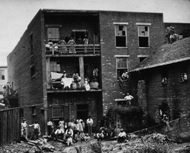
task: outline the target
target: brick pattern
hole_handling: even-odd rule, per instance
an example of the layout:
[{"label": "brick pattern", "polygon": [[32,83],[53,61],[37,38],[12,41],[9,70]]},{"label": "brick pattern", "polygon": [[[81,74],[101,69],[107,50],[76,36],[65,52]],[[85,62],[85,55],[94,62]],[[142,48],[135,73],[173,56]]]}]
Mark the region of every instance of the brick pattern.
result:
[{"label": "brick pattern", "polygon": [[[163,18],[162,14],[137,13],[107,12],[100,12],[100,26],[101,42],[102,64],[102,76],[103,98],[103,109],[105,114],[109,107],[113,106],[115,98],[123,98],[127,92],[133,92],[133,89],[127,88],[129,89],[122,90],[119,86],[117,79],[116,70],[116,62],[115,55],[129,55],[129,70],[139,64],[139,60],[138,55],[149,55],[153,53],[158,47],[164,43],[164,32]],[[127,32],[128,48],[115,48],[115,31],[113,22],[128,22],[127,28]],[[137,27],[136,23],[151,23],[150,30],[150,40],[151,48],[138,48],[138,40]]]}]

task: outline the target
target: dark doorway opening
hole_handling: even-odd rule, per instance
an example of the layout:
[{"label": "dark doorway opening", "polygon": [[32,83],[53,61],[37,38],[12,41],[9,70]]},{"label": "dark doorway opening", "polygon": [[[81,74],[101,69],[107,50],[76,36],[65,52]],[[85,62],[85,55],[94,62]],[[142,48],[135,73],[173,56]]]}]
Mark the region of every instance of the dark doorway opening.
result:
[{"label": "dark doorway opening", "polygon": [[78,104],[77,107],[77,119],[83,119],[85,121],[88,117],[88,104]]}]

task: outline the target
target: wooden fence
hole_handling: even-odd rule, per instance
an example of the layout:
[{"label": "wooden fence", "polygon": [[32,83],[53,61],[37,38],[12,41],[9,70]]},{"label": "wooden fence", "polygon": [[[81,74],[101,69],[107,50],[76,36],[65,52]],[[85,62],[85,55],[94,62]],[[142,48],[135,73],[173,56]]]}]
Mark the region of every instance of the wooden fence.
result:
[{"label": "wooden fence", "polygon": [[11,143],[12,141],[19,140],[21,132],[21,128],[20,113],[20,108],[11,108],[13,109],[8,109],[0,110],[0,147]]}]

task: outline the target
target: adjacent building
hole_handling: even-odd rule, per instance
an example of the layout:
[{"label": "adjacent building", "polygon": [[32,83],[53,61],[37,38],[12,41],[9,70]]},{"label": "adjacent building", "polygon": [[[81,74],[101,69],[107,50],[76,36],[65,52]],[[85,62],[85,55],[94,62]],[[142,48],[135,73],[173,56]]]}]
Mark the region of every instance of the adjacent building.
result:
[{"label": "adjacent building", "polygon": [[[47,120],[51,118],[55,121],[62,117],[65,120],[86,119],[88,115],[91,115],[95,123],[94,125],[98,125],[102,115],[106,113],[107,109],[115,104],[115,99],[124,97],[127,92],[133,92],[133,89],[129,88],[130,82],[121,83],[119,79],[124,71],[129,71],[141,62],[147,57],[153,54],[164,42],[165,30],[163,20],[163,14],[159,13],[142,13],[128,12],[106,11],[90,11],[68,10],[47,10],[45,9],[38,12],[28,26],[27,29],[14,49],[9,55],[7,59],[8,63],[8,77],[9,81],[13,86],[14,90],[18,90],[19,105],[22,109],[21,115],[26,118],[30,123],[37,119],[44,130]],[[91,82],[95,77],[99,84],[99,88],[91,89],[87,92],[84,88],[85,77]],[[77,81],[70,86],[73,80],[73,73],[78,73],[80,77],[80,83]],[[66,73],[67,77],[61,81],[62,77]],[[84,38],[87,38],[88,42],[83,43]],[[60,83],[69,85],[65,88]],[[74,40],[76,43],[69,43]],[[71,37],[73,40],[69,42]],[[67,44],[65,45],[63,39]]]},{"label": "adjacent building", "polygon": [[147,115],[157,123],[160,123],[162,118],[164,114],[168,116],[170,120],[179,118],[185,115],[189,115],[190,111],[190,103],[189,105],[190,97],[189,93],[190,87],[189,77],[190,73],[190,37],[188,37],[177,41],[172,44],[167,44],[163,45],[157,50],[155,54],[148,58],[144,61],[137,67],[131,71],[131,76],[133,80],[132,86],[136,89],[133,94],[138,95],[136,99],[145,111]]},{"label": "adjacent building", "polygon": [[7,77],[7,66],[6,57],[6,53],[4,52],[0,52],[0,99],[3,104],[4,102],[3,97],[4,99],[3,92],[4,90],[3,89],[4,85],[6,85],[8,80]]}]

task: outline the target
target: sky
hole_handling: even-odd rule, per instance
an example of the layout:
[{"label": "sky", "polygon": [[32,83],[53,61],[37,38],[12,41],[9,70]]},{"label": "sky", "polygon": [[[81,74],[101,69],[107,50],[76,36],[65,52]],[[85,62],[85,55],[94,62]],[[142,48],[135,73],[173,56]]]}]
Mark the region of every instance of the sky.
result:
[{"label": "sky", "polygon": [[2,52],[4,53],[3,56],[8,55],[14,48],[20,39],[25,30],[26,30],[27,26],[38,11],[40,9],[56,9],[79,10],[111,10],[116,11],[149,12],[154,12],[163,13],[164,21],[165,22],[186,23],[190,23],[190,0],[0,0],[0,39],[1,37],[0,46],[0,57]]}]

